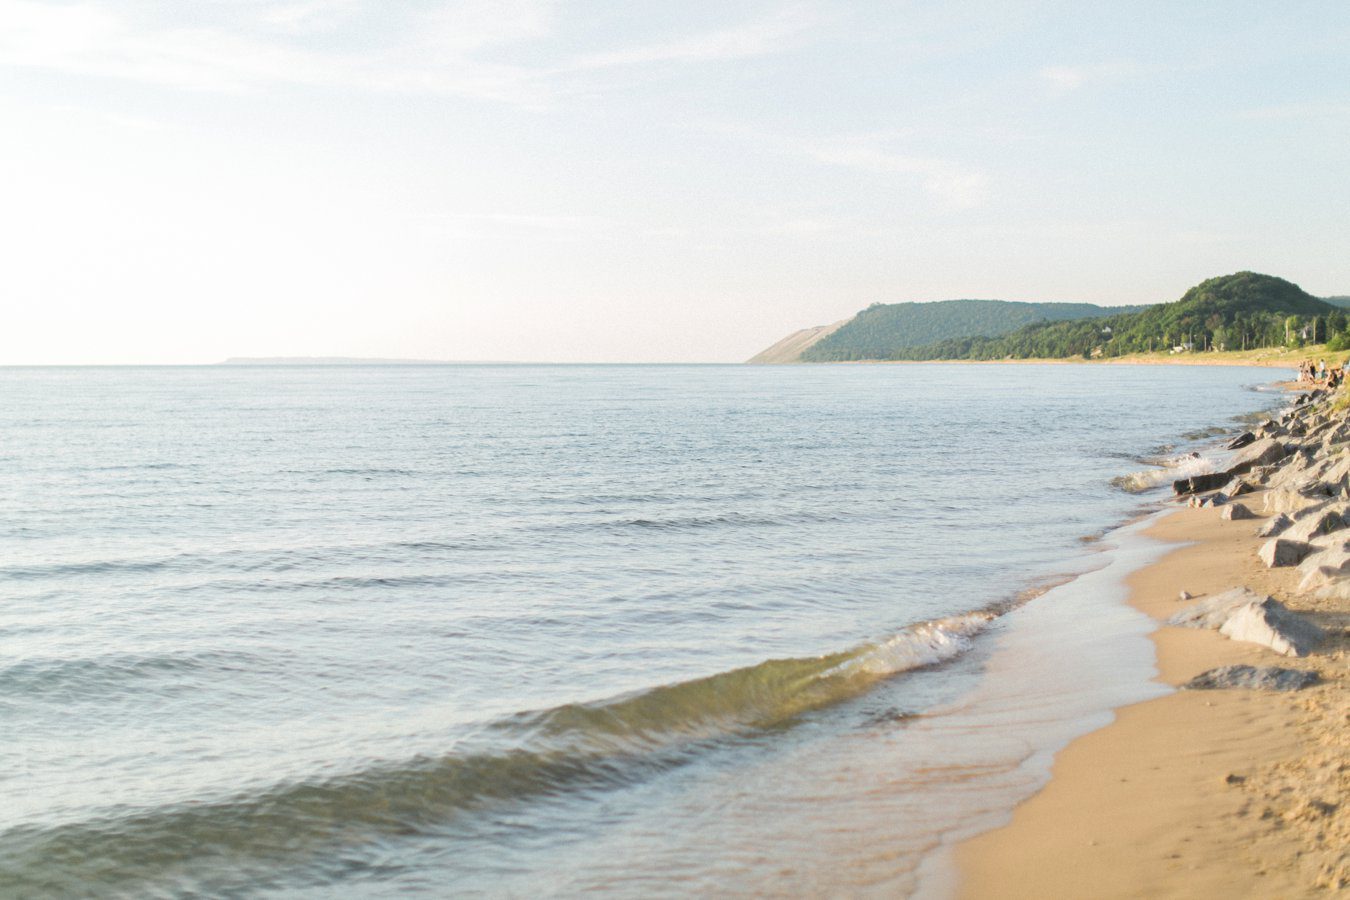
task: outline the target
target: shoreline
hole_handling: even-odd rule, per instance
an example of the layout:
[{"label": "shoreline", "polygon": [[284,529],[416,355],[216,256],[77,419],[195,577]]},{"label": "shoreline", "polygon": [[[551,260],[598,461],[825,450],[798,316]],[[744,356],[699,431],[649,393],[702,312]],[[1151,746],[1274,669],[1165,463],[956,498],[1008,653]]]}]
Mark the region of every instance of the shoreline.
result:
[{"label": "shoreline", "polygon": [[[1298,588],[1304,574],[1297,566],[1267,567],[1257,557],[1267,495],[1277,504],[1293,502],[1279,472],[1303,466],[1295,452],[1264,475],[1268,483],[1237,499],[1257,517],[1225,521],[1222,508],[1180,508],[1164,514],[1143,533],[1173,548],[1126,578],[1130,606],[1155,620],[1156,682],[1172,688],[1168,695],[1118,708],[1111,723],[1074,740],[1056,755],[1048,784],[1014,810],[1008,823],[958,843],[954,849],[958,897],[1313,896],[1350,884],[1350,811],[1346,808],[1350,746],[1347,734],[1346,624],[1350,624],[1350,589],[1331,590],[1326,598]],[[1231,640],[1212,630],[1167,626],[1167,617],[1237,586],[1246,586],[1314,619],[1328,635],[1310,656],[1290,658],[1253,643]],[[1249,689],[1176,690],[1199,673],[1225,665],[1272,666],[1318,672],[1322,683],[1301,690],[1281,692]],[[1344,441],[1318,447],[1316,459],[1346,458],[1350,451]],[[1331,415],[1331,427],[1350,421],[1343,409]],[[1350,584],[1349,570],[1337,583]],[[1311,403],[1299,415],[1310,419]]]},{"label": "shoreline", "polygon": [[1233,357],[1210,355],[1201,355],[1168,357],[1162,356],[1134,356],[1103,359],[1062,358],[970,359],[894,360],[846,360],[823,362],[800,362],[776,364],[745,363],[742,365],[840,366],[943,365],[947,366],[966,365],[984,366],[990,365],[1105,366],[1188,366],[1267,368],[1297,369],[1300,362],[1308,357],[1334,359],[1339,363],[1346,353],[1321,353],[1310,351],[1267,357]]}]

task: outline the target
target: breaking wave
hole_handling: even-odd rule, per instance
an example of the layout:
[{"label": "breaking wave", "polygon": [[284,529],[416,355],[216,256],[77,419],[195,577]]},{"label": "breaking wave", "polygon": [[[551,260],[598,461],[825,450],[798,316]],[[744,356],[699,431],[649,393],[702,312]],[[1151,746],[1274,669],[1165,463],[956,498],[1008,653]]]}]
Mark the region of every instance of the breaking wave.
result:
[{"label": "breaking wave", "polygon": [[1213,458],[1197,453],[1187,453],[1160,459],[1155,462],[1162,468],[1152,468],[1115,477],[1110,481],[1113,486],[1128,493],[1143,493],[1179,479],[1210,473],[1216,471],[1216,463]]},{"label": "breaking wave", "polygon": [[0,834],[0,892],[59,889],[97,881],[129,888],[142,872],[192,865],[246,879],[249,871],[288,859],[302,859],[333,843],[360,844],[452,827],[458,818],[490,803],[603,789],[634,782],[679,765],[717,742],[790,727],[802,715],[858,697],[881,680],[956,658],[1010,604],[912,625],[884,640],[826,656],[775,660],[606,700],[519,713],[491,723],[453,753],[374,765],[339,775],[285,783],[232,797],[137,810],[117,809],[100,818],[49,827],[21,826]]}]

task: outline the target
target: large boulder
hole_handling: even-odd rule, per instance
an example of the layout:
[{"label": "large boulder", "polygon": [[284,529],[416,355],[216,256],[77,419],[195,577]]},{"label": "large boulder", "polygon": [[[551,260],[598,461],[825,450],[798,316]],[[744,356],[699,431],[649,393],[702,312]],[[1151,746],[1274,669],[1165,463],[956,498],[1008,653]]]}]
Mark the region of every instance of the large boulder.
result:
[{"label": "large boulder", "polygon": [[1209,670],[1196,676],[1183,685],[1181,689],[1226,689],[1235,688],[1286,691],[1299,690],[1318,683],[1320,679],[1318,672],[1277,667],[1255,667],[1248,665],[1230,665]]},{"label": "large boulder", "polygon": [[1272,537],[1279,534],[1293,524],[1293,519],[1285,513],[1279,513],[1266,521],[1256,532],[1256,536],[1261,537]]},{"label": "large boulder", "polygon": [[1228,468],[1228,474],[1233,475],[1243,474],[1257,466],[1269,465],[1285,457],[1287,453],[1285,446],[1273,438],[1266,438],[1257,441],[1241,450],[1233,457]]},{"label": "large boulder", "polygon": [[1171,616],[1167,621],[1168,625],[1183,627],[1218,629],[1238,607],[1252,603],[1260,603],[1266,598],[1247,587],[1237,587],[1206,599]]},{"label": "large boulder", "polygon": [[1318,645],[1324,636],[1322,630],[1306,618],[1290,611],[1277,601],[1268,598],[1258,604],[1246,604],[1236,608],[1219,629],[1220,633],[1234,640],[1250,642],[1268,647],[1278,653],[1289,656],[1306,656]]},{"label": "large boulder", "polygon": [[1179,496],[1216,490],[1226,485],[1232,479],[1225,473],[1208,473],[1177,480],[1173,482],[1174,493]]},{"label": "large boulder", "polygon": [[1253,443],[1257,440],[1257,436],[1251,431],[1246,431],[1236,437],[1226,445],[1226,449],[1231,450],[1236,450],[1247,446]]},{"label": "large boulder", "polygon": [[1214,629],[1233,640],[1257,643],[1284,655],[1303,656],[1312,651],[1324,636],[1321,629],[1299,614],[1290,611],[1272,597],[1264,597],[1243,586],[1217,595],[1173,615],[1168,621],[1168,625]]},{"label": "large boulder", "polygon": [[1316,499],[1307,497],[1296,491],[1285,488],[1277,488],[1267,491],[1263,499],[1263,511],[1268,514],[1298,512],[1325,502],[1325,498]]},{"label": "large boulder", "polygon": [[1334,446],[1350,441],[1350,421],[1334,425],[1325,432],[1322,437],[1322,445],[1325,450],[1329,450]]},{"label": "large boulder", "polygon": [[1315,538],[1343,529],[1347,524],[1340,510],[1333,508],[1322,508],[1310,514],[1300,517],[1291,526],[1281,533],[1282,538],[1293,541],[1308,542]]},{"label": "large boulder", "polygon": [[1297,565],[1313,548],[1305,542],[1288,540],[1282,536],[1269,539],[1259,550],[1257,555],[1268,568],[1284,567]]},{"label": "large boulder", "polygon": [[1254,486],[1248,482],[1240,478],[1232,478],[1220,490],[1220,494],[1229,500],[1231,500],[1255,490]]},{"label": "large boulder", "polygon": [[1299,564],[1299,570],[1303,577],[1298,588],[1301,592],[1318,590],[1333,585],[1350,574],[1350,542],[1345,541],[1343,535],[1333,535],[1332,538],[1341,538],[1336,541],[1329,541],[1325,538],[1316,540],[1312,544],[1314,551]]},{"label": "large boulder", "polygon": [[1255,514],[1244,504],[1239,502],[1233,502],[1225,506],[1221,514],[1221,518],[1225,520],[1238,520],[1251,519],[1255,518]]}]

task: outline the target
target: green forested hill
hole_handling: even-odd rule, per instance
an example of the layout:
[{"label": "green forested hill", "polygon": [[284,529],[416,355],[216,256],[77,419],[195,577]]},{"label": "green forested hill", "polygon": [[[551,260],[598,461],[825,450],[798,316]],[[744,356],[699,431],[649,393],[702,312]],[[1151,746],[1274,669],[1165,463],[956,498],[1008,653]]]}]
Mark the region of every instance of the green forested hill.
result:
[{"label": "green forested hill", "polygon": [[1115,315],[1127,308],[1107,308],[1085,303],[1033,303],[1008,301],[964,299],[922,303],[874,304],[802,353],[801,360],[808,362],[907,358],[904,351],[950,339],[970,338],[975,336],[994,337],[1012,332],[1031,323],[1080,319]]},{"label": "green forested hill", "polygon": [[1341,295],[1320,298],[1326,302],[1338,307],[1345,308],[1350,308],[1350,296]]},{"label": "green forested hill", "polygon": [[1177,301],[1150,306],[1133,313],[1078,321],[1037,323],[1002,336],[955,339],[893,351],[888,359],[952,359],[1063,358],[1073,356],[1118,356],[1185,345],[1234,349],[1281,345],[1308,329],[1308,340],[1322,340],[1345,327],[1345,312],[1283,279],[1248,271],[1210,279],[1192,288]]}]

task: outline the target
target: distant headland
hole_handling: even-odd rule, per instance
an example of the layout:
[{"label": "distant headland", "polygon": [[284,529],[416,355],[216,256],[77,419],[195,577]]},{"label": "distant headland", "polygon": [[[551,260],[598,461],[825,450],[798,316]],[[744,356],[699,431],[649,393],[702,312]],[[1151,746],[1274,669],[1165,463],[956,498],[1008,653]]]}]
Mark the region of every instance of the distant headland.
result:
[{"label": "distant headland", "polygon": [[230,357],[217,365],[248,365],[269,366],[284,365],[307,366],[319,366],[406,365],[411,366],[434,365],[462,365],[507,364],[506,361],[480,360],[448,360],[392,358],[343,357],[338,356],[308,357]]},{"label": "distant headland", "polygon": [[1255,351],[1270,347],[1292,350],[1325,343],[1331,352],[1350,348],[1350,297],[1313,297],[1293,283],[1273,276],[1245,271],[1206,280],[1191,288],[1178,300],[1146,306],[1103,307],[1085,303],[1033,303],[992,300],[954,300],[920,303],[877,303],[838,323],[797,331],[749,360],[759,364],[861,361],[1116,359],[1161,353],[1174,359],[1208,351]]}]

